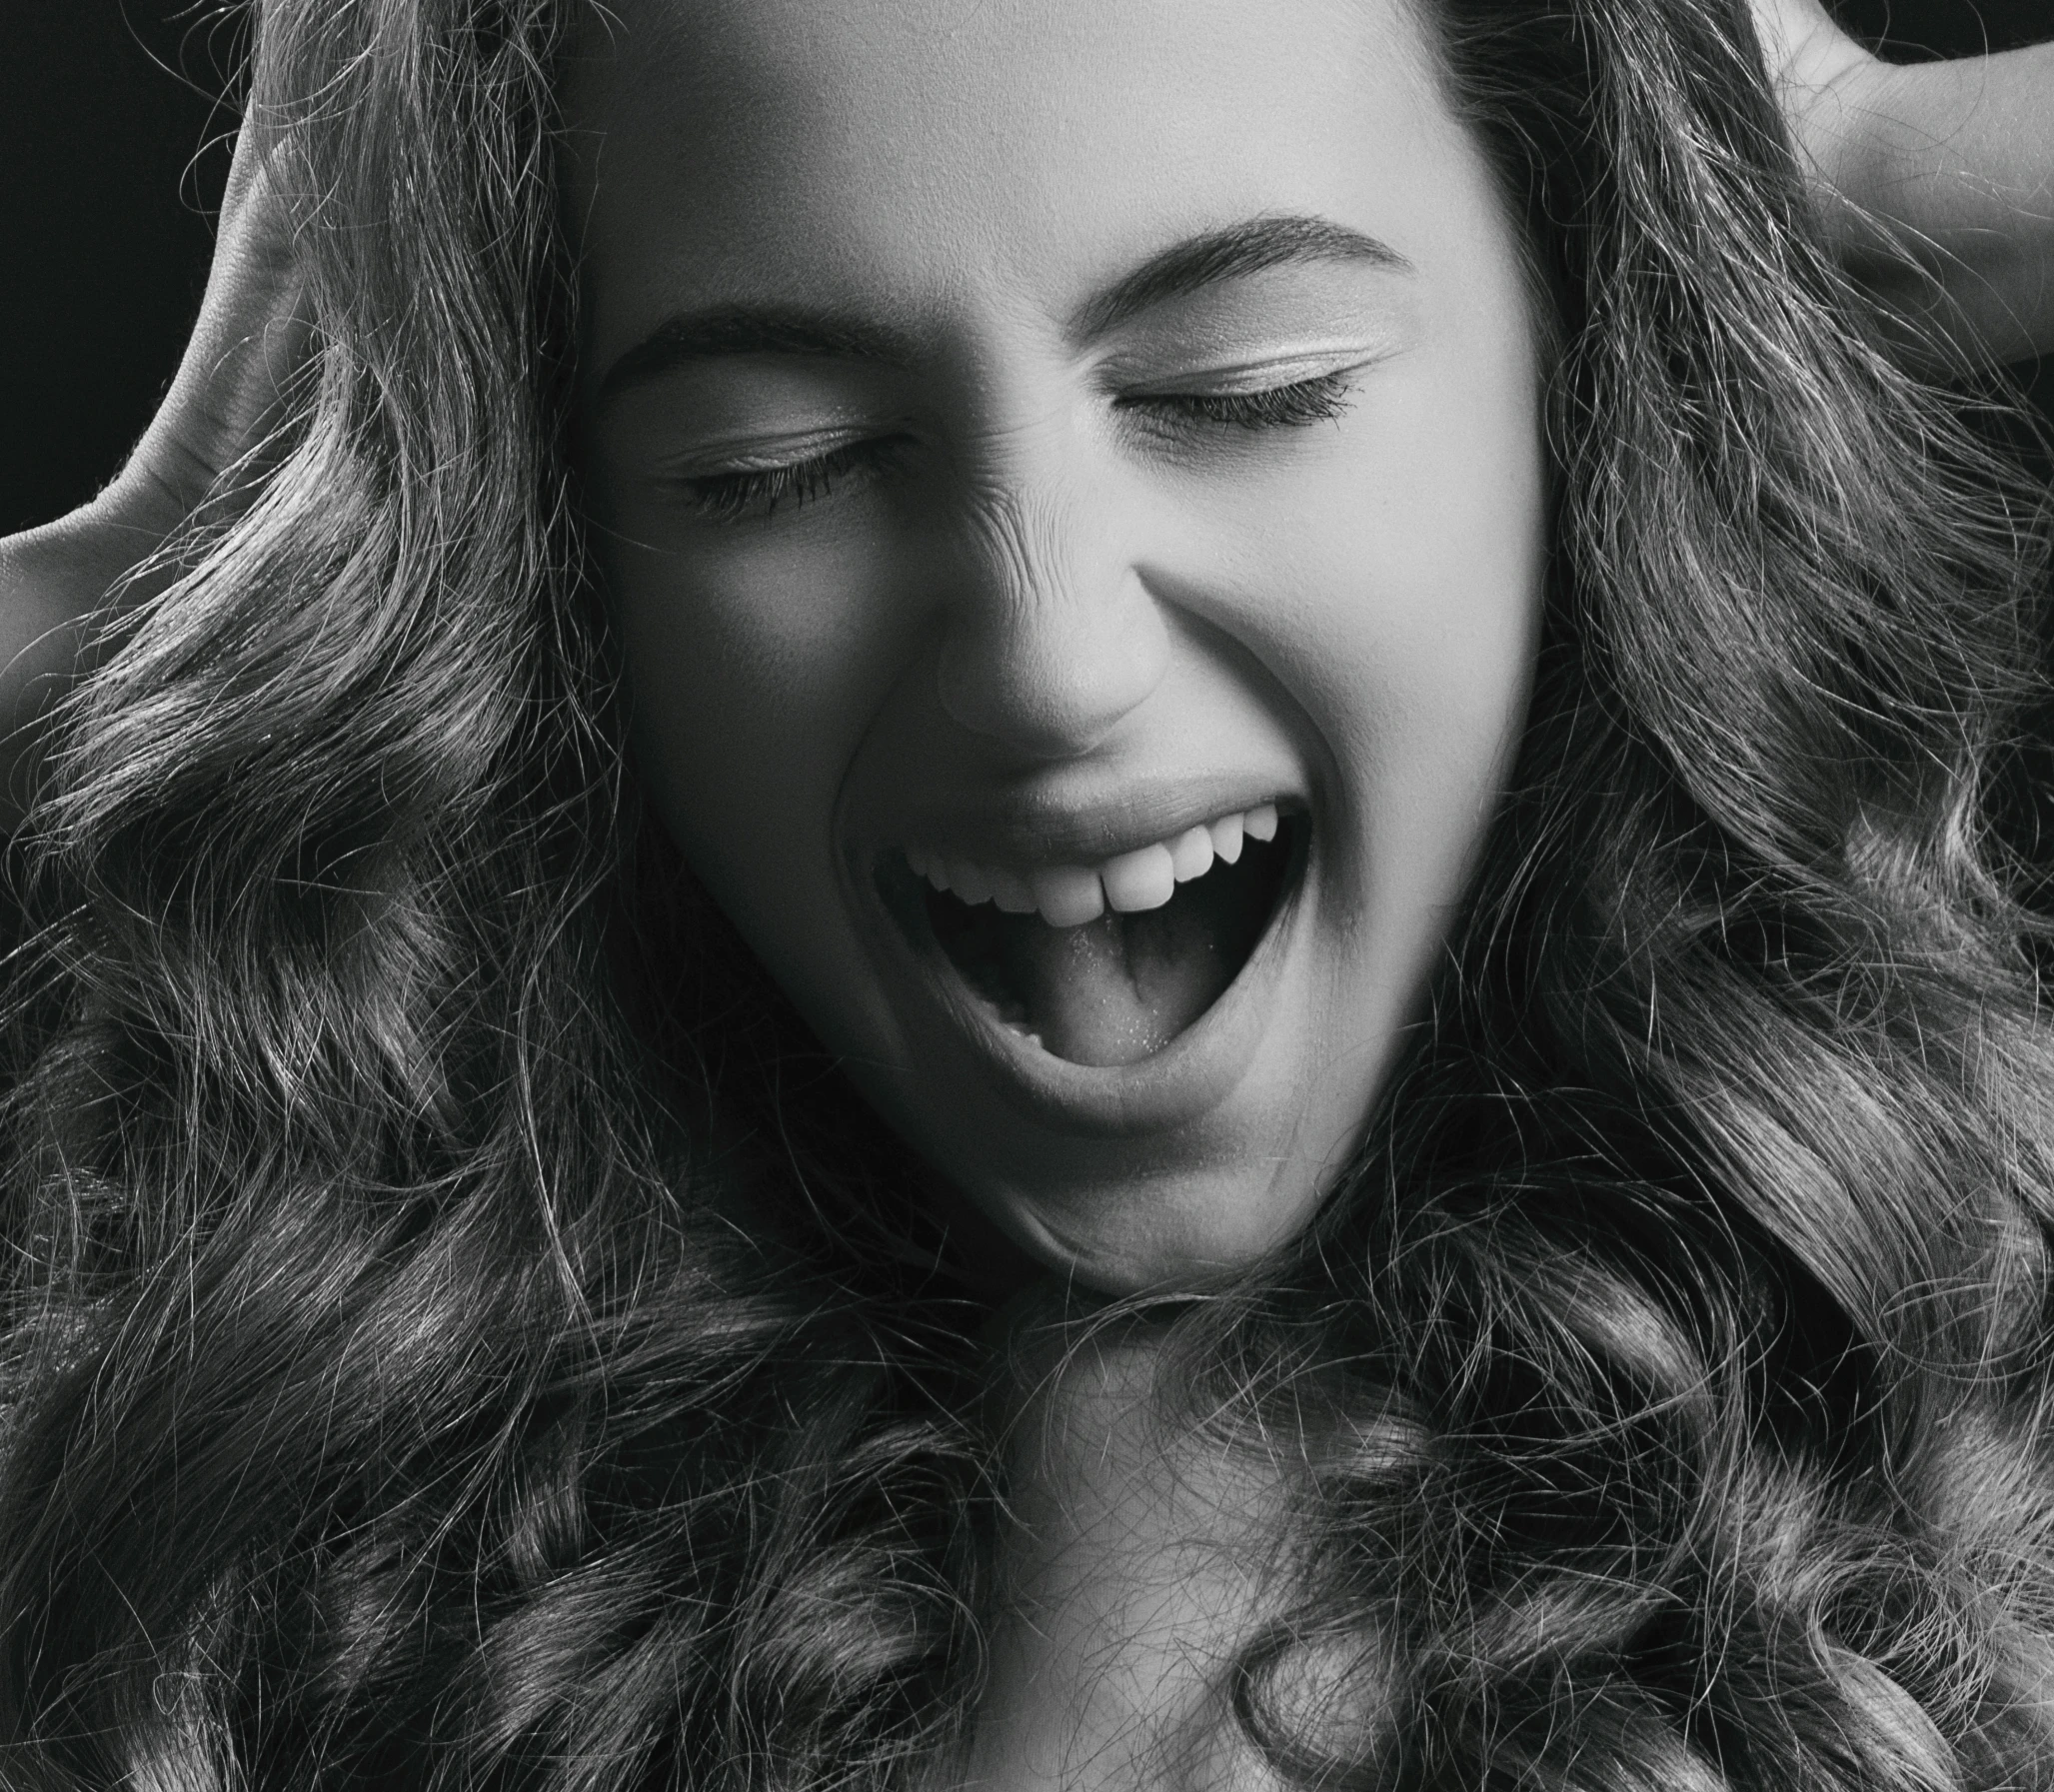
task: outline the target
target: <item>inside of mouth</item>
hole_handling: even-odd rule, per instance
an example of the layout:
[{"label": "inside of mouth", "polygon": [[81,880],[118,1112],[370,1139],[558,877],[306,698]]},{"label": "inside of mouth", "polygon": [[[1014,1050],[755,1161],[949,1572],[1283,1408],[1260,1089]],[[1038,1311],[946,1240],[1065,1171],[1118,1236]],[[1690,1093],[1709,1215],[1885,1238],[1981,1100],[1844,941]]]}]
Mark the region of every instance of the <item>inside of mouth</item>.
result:
[{"label": "inside of mouth", "polygon": [[1202,876],[1177,886],[1168,903],[1130,914],[1110,911],[1083,925],[1057,928],[1034,913],[1011,913],[921,885],[926,920],[943,952],[973,991],[995,1009],[1002,1021],[1059,1058],[1092,1066],[1128,1064],[1154,1053],[1196,1021],[1232,983],[1275,916],[1295,860],[1302,819],[1287,816],[1272,842],[1247,841],[1236,865],[1218,861]]}]

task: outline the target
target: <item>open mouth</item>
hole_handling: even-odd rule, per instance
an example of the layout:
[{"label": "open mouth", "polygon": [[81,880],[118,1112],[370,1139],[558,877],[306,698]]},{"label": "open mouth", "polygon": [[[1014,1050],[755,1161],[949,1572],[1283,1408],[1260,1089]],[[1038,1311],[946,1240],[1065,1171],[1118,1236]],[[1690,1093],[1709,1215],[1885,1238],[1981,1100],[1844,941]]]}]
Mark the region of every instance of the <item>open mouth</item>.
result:
[{"label": "open mouth", "polygon": [[917,950],[926,931],[966,986],[1005,1026],[1061,1059],[1092,1067],[1130,1064],[1155,1053],[1197,1021],[1232,984],[1281,909],[1305,856],[1306,818],[1264,805],[1090,868],[1062,867],[1025,873],[951,859],[917,849],[886,855],[879,874],[880,894]]}]

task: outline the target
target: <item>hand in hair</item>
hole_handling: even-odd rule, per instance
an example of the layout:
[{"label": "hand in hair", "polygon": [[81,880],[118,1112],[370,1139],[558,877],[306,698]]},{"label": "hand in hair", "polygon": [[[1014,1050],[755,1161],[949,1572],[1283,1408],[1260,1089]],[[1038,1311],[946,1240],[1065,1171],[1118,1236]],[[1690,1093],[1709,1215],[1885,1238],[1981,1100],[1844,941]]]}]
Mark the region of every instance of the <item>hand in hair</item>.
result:
[{"label": "hand in hair", "polygon": [[1932,357],[2017,360],[2054,351],[2054,44],[1961,60],[1900,66],[1883,62],[1841,31],[1818,0],[1753,0],[1754,20],[1796,145],[1848,269]]},{"label": "hand in hair", "polygon": [[238,144],[222,212],[218,242],[199,318],[167,397],[118,476],[91,502],[55,522],[0,542],[0,830],[12,826],[28,803],[42,732],[36,725],[90,657],[95,627],[145,588],[129,574],[140,571],[205,501],[222,493],[281,421],[293,372],[307,359],[308,329],[289,225],[252,132],[245,130]]}]

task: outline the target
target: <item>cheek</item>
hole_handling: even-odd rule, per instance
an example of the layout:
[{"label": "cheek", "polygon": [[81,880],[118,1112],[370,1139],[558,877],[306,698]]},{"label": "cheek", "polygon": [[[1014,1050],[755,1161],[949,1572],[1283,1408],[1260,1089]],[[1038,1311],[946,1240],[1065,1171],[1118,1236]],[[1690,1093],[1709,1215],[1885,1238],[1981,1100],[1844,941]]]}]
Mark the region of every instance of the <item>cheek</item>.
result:
[{"label": "cheek", "polygon": [[1322,910],[1330,918],[1335,1036],[1401,1014],[1459,906],[1518,745],[1537,648],[1547,564],[1547,480],[1535,376],[1522,334],[1486,339],[1483,351],[1422,362],[1374,393],[1354,448],[1245,539],[1246,577],[1269,594],[1260,614],[1262,649],[1327,758]]},{"label": "cheek", "polygon": [[1478,805],[1487,809],[1523,713],[1537,643],[1546,559],[1546,477],[1534,377],[1520,333],[1488,354],[1446,357],[1452,368],[1425,359],[1372,392],[1349,445],[1263,515],[1249,517],[1235,547],[1240,582],[1263,597],[1244,611],[1244,623],[1326,747],[1333,784],[1381,813],[1391,804],[1426,806],[1443,834],[1458,839]]},{"label": "cheek", "polygon": [[801,881],[812,887],[831,872],[832,816],[839,782],[894,676],[912,629],[891,583],[861,553],[766,531],[695,548],[649,545],[618,548],[609,561],[609,579],[624,647],[638,769],[697,872],[717,889],[759,901],[761,885]]}]

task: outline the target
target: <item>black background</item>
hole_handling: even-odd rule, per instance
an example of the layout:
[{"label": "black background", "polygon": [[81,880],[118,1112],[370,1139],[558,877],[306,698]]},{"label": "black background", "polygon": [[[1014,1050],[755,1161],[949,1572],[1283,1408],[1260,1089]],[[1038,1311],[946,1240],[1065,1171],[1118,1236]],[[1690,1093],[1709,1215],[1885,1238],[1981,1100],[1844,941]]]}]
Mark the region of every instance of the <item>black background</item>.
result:
[{"label": "black background", "polygon": [[[61,515],[104,484],[143,427],[174,370],[202,292],[234,115],[228,95],[241,46],[233,14],[210,0],[0,0],[0,535]],[[2054,37],[2054,0],[1850,0],[1842,9],[1852,27],[1899,55],[1960,54]]]}]

